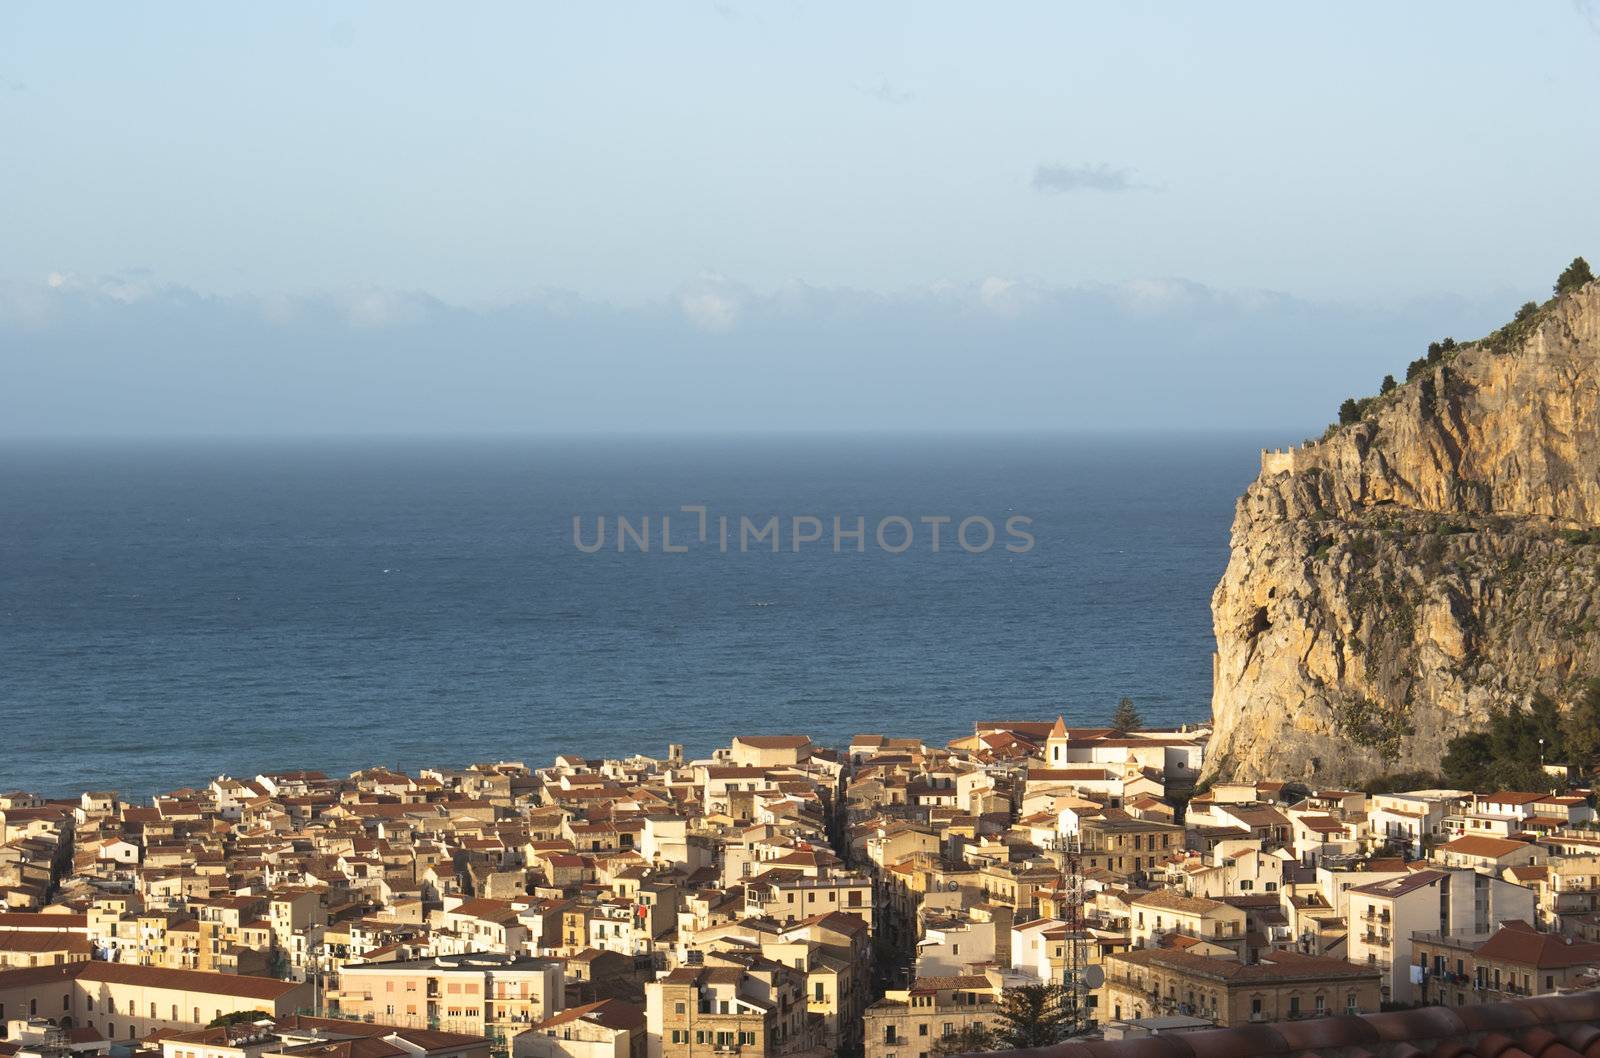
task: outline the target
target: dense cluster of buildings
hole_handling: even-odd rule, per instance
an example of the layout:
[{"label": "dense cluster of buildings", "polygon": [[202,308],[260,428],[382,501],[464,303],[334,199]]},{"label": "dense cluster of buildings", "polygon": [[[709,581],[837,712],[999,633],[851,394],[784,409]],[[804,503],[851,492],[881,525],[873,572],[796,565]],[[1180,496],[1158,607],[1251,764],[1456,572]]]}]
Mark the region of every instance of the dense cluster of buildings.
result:
[{"label": "dense cluster of buildings", "polygon": [[13,792],[0,799],[0,1055],[160,1052],[163,1058],[693,1058],[716,1055],[935,1058],[997,1026],[1008,989],[1065,981],[1075,1021],[1114,1038],[1164,1029],[1291,1021],[1431,1002],[1453,1007],[1591,988],[1600,957],[1600,833],[1588,798],[1532,792],[1427,790],[1383,795],[1267,783],[1221,783],[1195,795],[1208,731],[1071,728],[1058,721],[984,723],[945,747],[873,735],[830,749],[801,736],[741,736],[707,758],[558,759],[543,769],[505,762],[408,774],[378,768],[339,778],[308,771],[226,778],[133,804],[105,791],[62,802]]}]

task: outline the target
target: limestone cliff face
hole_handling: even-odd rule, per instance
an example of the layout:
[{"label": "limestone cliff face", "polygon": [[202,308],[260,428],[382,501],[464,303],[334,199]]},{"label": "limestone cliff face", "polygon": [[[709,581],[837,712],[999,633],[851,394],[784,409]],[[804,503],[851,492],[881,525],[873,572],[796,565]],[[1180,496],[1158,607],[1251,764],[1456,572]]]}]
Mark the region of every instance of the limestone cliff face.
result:
[{"label": "limestone cliff face", "polygon": [[1402,769],[1436,771],[1449,739],[1481,723],[1494,707],[1526,702],[1536,690],[1565,703],[1580,678],[1600,674],[1600,546],[1574,541],[1572,530],[1600,526],[1600,283],[1592,283],[1541,308],[1538,316],[1457,351],[1377,402],[1364,420],[1290,453],[1263,453],[1263,472],[1238,502],[1228,567],[1214,594],[1214,735],[1207,773],[1218,776],[1301,778],[1335,784]]}]

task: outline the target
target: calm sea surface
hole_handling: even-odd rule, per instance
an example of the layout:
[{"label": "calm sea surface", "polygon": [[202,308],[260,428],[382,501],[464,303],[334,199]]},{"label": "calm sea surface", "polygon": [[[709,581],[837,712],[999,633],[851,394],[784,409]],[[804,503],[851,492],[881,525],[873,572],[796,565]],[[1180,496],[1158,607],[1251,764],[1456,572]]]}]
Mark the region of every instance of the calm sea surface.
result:
[{"label": "calm sea surface", "polygon": [[[1255,473],[1259,435],[684,438],[17,444],[0,448],[0,786],[54,794],[103,787],[138,795],[271,768],[454,765],[495,758],[547,763],[554,754],[662,753],[671,741],[701,754],[739,732],[801,732],[830,745],[863,731],[949,740],[981,718],[1048,718],[1063,709],[1071,722],[1097,723],[1127,694],[1153,724],[1206,718],[1210,688],[1209,596],[1224,566],[1234,499]],[[670,514],[686,553],[615,551],[614,517]],[[988,517],[1000,532],[991,551],[969,555],[950,539],[934,554],[921,516]],[[738,551],[739,516],[759,522],[783,518],[782,551]],[[918,535],[902,555],[878,550],[872,527],[894,514],[912,520]],[[867,519],[866,553],[832,550],[832,517]],[[586,555],[573,546],[572,515],[582,515],[586,544],[605,515],[608,548]],[[824,539],[790,550],[789,518],[819,517]],[[1031,517],[1032,550],[1007,552],[1004,519]],[[685,503],[709,508],[709,542],[701,545]],[[730,553],[717,550],[717,516],[730,516]]]}]

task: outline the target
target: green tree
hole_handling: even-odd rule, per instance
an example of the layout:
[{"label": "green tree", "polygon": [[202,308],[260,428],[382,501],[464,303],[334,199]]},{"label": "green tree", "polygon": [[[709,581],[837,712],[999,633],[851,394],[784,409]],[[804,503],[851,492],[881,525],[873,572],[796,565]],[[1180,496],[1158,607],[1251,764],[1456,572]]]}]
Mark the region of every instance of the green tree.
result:
[{"label": "green tree", "polygon": [[1361,415],[1360,406],[1357,400],[1353,398],[1347,398],[1340,406],[1338,412],[1339,424],[1346,425],[1359,421]]},{"label": "green tree", "polygon": [[1113,734],[1120,736],[1142,729],[1143,720],[1131,698],[1123,697],[1119,702],[1109,723]]},{"label": "green tree", "polygon": [[997,1045],[995,1034],[988,1028],[980,1024],[974,1024],[952,1033],[941,1036],[935,1040],[931,1048],[931,1053],[939,1057],[978,1053],[995,1050]]},{"label": "green tree", "polygon": [[1579,256],[1575,258],[1567,268],[1560,275],[1554,287],[1555,293],[1559,296],[1575,290],[1592,281],[1594,277],[1589,265],[1583,257]]},{"label": "green tree", "polygon": [[1406,371],[1406,380],[1409,381],[1427,371],[1429,367],[1429,361],[1425,358],[1418,358],[1409,364]]},{"label": "green tree", "polygon": [[1517,707],[1493,713],[1484,729],[1459,736],[1451,741],[1442,763],[1444,776],[1451,785],[1479,790],[1508,789],[1527,791],[1549,790],[1557,782],[1541,770],[1544,761],[1561,762],[1566,755],[1561,714],[1555,703],[1544,695],[1537,695],[1527,710]]},{"label": "green tree", "polygon": [[1586,768],[1600,759],[1600,677],[1586,680],[1579,695],[1562,719],[1561,728],[1564,744],[1564,759],[1559,762]]},{"label": "green tree", "polygon": [[1532,301],[1527,301],[1517,311],[1514,317],[1516,321],[1522,321],[1530,318],[1538,312],[1538,304]]},{"label": "green tree", "polygon": [[250,1024],[263,1019],[268,1016],[257,1010],[239,1010],[220,1015],[213,1019],[206,1027],[211,1028],[225,1027],[243,1024]]},{"label": "green tree", "polygon": [[1070,998],[1065,987],[1058,983],[1022,986],[1004,991],[997,1011],[996,1042],[1005,1048],[1026,1048],[1048,1046],[1061,1040],[1071,1026]]},{"label": "green tree", "polygon": [[1380,394],[1387,394],[1393,391],[1397,386],[1397,382],[1392,374],[1386,374],[1383,379],[1380,385]]}]

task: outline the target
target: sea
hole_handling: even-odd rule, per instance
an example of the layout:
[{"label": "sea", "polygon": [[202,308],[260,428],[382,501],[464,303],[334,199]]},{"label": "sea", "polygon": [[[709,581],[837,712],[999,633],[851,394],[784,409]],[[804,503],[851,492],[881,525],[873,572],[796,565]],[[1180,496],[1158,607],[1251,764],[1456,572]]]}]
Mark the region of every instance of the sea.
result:
[{"label": "sea", "polygon": [[545,766],[557,755],[664,755],[673,742],[700,756],[741,733],[803,733],[828,746],[867,732],[945,742],[995,718],[1102,723],[1125,695],[1152,726],[1207,720],[1213,643],[1208,600],[1225,564],[1235,499],[1256,472],[1263,433],[684,436],[7,442],[0,446],[0,788],[60,796],[96,788],[139,798],[228,776],[302,767],[344,774],[373,764],[405,769],[510,760]]}]

